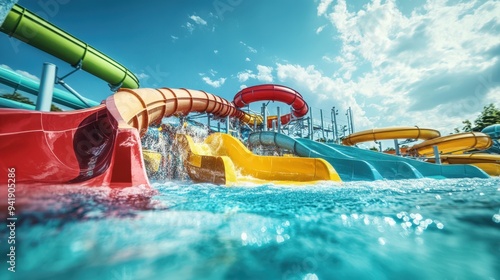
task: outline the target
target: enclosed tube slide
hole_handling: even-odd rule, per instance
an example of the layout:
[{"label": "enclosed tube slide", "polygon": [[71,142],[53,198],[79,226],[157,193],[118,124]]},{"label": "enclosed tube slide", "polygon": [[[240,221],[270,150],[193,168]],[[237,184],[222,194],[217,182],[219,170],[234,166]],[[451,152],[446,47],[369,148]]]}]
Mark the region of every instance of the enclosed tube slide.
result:
[{"label": "enclosed tube slide", "polygon": [[[0,83],[4,84],[8,86],[31,94],[38,95],[39,87],[40,86],[38,82],[32,79],[23,76],[15,72],[5,68],[0,67]],[[79,109],[88,108],[88,106],[75,96],[68,92],[58,89],[54,89],[53,94],[53,100],[54,102],[73,109]],[[95,106],[99,105],[99,103],[90,99],[84,98],[85,101],[91,106]],[[10,107],[6,102],[3,106]],[[27,109],[24,105],[22,108]]]},{"label": "enclosed tube slide", "polygon": [[95,76],[109,83],[112,87],[135,88],[139,88],[139,81],[137,77],[126,68],[114,60],[80,40],[53,25],[37,15],[16,4],[11,10],[0,27],[0,31],[20,40],[54,56],[76,67],[81,62],[82,69]]},{"label": "enclosed tube slide", "polygon": [[489,126],[488,126],[484,128],[481,132],[486,134],[491,137],[489,138],[496,139],[500,139],[500,124],[494,124]]},{"label": "enclosed tube slide", "polygon": [[350,146],[356,145],[358,143],[363,142],[383,140],[400,139],[421,139],[425,140],[435,138],[440,136],[440,132],[436,130],[432,129],[422,128],[416,127],[399,127],[379,128],[357,132],[349,135],[342,140],[342,144]]},{"label": "enclosed tube slide", "polygon": [[493,143],[491,147],[483,152],[495,154],[500,154],[500,124],[494,124],[484,128],[481,132],[486,134],[492,139]]},{"label": "enclosed tube slide", "polygon": [[[309,109],[301,94],[291,88],[281,85],[265,84],[263,85],[252,86],[241,90],[234,97],[233,102],[236,107],[241,108],[253,102],[262,101],[278,101],[286,103],[292,107],[292,113],[281,116],[281,123],[286,124],[292,119],[292,115],[296,118],[301,118],[306,115]],[[268,126],[273,123],[268,121]]]},{"label": "enclosed tube slide", "polygon": [[170,88],[152,89],[144,88],[135,90],[129,89],[121,89],[113,95],[107,98],[105,102],[113,117],[117,120],[119,124],[124,124],[136,128],[142,136],[146,132],[149,125],[160,121],[164,116],[181,115],[186,115],[192,112],[202,112],[211,113],[217,117],[235,117],[246,123],[254,123],[256,116],[248,114],[235,107],[234,105],[225,99],[204,91],[185,89],[174,89]]}]

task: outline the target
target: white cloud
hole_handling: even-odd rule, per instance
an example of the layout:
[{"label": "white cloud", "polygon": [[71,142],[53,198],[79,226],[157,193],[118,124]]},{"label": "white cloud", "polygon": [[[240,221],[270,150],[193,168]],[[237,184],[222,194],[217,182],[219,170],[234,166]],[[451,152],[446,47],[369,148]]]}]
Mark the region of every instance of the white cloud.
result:
[{"label": "white cloud", "polygon": [[218,50],[214,50],[214,54],[218,54],[220,52]]},{"label": "white cloud", "polygon": [[241,44],[246,47],[249,52],[253,53],[257,53],[257,50],[256,49],[252,47],[247,45],[247,44],[242,41],[240,41],[240,45]]},{"label": "white cloud", "polygon": [[188,21],[184,27],[191,33],[193,32],[195,28],[193,24],[189,22]]},{"label": "white cloud", "polygon": [[0,67],[13,71],[20,75],[38,82],[40,81],[40,78],[35,75],[32,74],[26,71],[22,70],[15,70],[13,69],[9,66],[4,64],[0,64]]},{"label": "white cloud", "polygon": [[316,29],[316,34],[318,34],[322,32],[327,25],[323,25],[321,26]]},{"label": "white cloud", "polygon": [[324,14],[328,8],[329,6],[333,1],[334,0],[321,0],[321,1],[317,8],[317,15],[320,16]]},{"label": "white cloud", "polygon": [[[318,6],[318,14],[328,20],[339,34],[334,40],[341,43],[340,54],[334,59],[323,55],[323,60],[338,63],[340,67],[330,76],[325,75],[313,66],[306,66],[284,64],[277,67],[278,79],[290,81],[311,91],[315,98],[325,95],[340,103],[349,102],[355,113],[362,115],[354,120],[360,121],[367,130],[371,124],[375,126],[400,125],[426,125],[444,131],[450,131],[465,119],[475,119],[483,106],[500,99],[500,40],[498,36],[500,29],[498,17],[500,13],[500,2],[491,0],[479,0],[462,2],[436,1],[428,0],[426,4],[405,14],[398,8],[394,0],[373,0],[357,10],[349,10],[345,0],[334,1],[322,0]],[[331,54],[338,51],[332,48]]]},{"label": "white cloud", "polygon": [[273,81],[272,70],[274,69],[271,67],[261,65],[257,65],[258,74],[257,74],[256,78],[260,81],[269,83]]},{"label": "white cloud", "polygon": [[246,57],[245,60],[246,62],[250,62],[252,60],[250,58]]},{"label": "white cloud", "polygon": [[255,79],[261,82],[269,83],[273,82],[273,74],[272,76],[273,67],[261,65],[257,65],[257,73],[255,74],[252,70],[248,70],[248,69],[238,73],[237,77],[240,83],[246,82],[250,79]]},{"label": "white cloud", "polygon": [[171,38],[174,42],[175,41],[179,39],[179,37],[172,35],[171,34]]},{"label": "white cloud", "polygon": [[322,60],[327,61],[325,62],[332,63],[336,61],[330,57],[326,55],[324,55],[323,57],[322,55]]},{"label": "white cloud", "polygon": [[136,74],[137,78],[141,79],[139,80],[144,80],[149,78],[150,76],[148,74],[144,73],[138,73],[140,74]]},{"label": "white cloud", "polygon": [[211,76],[215,77],[215,76],[218,72],[216,70],[212,69],[210,69],[209,72]]},{"label": "white cloud", "polygon": [[237,79],[238,77],[239,82],[246,82],[249,78],[255,79],[256,77],[255,73],[254,75],[251,70],[246,70],[242,72],[239,72],[237,75]]},{"label": "white cloud", "polygon": [[191,15],[189,18],[195,22],[196,24],[201,25],[207,25],[207,22],[203,19],[200,17],[195,15]]},{"label": "white cloud", "polygon": [[202,80],[209,85],[215,88],[218,88],[224,84],[226,80],[226,78],[221,78],[213,80],[211,78],[204,76],[206,77],[202,77]]}]

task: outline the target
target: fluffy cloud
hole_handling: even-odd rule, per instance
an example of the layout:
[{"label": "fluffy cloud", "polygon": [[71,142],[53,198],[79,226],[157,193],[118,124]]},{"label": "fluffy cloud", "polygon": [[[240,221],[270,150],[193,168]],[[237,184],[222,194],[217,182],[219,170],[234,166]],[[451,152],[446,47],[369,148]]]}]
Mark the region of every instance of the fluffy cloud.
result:
[{"label": "fluffy cloud", "polygon": [[250,79],[255,79],[259,81],[260,82],[269,83],[273,82],[274,78],[273,77],[273,67],[261,65],[257,65],[257,71],[256,75],[252,70],[248,70],[248,69],[238,73],[237,76],[239,82],[242,83],[247,81]]},{"label": "fluffy cloud", "polygon": [[[341,43],[340,50],[333,50],[329,53],[339,52],[338,57],[323,56],[323,61],[337,64],[339,68],[333,73],[325,74],[315,65],[277,64],[276,71],[279,80],[301,89],[310,96],[313,104],[321,108],[326,100],[344,110],[350,105],[353,110],[358,129],[387,126],[410,125],[430,126],[448,132],[460,125],[462,120],[475,118],[483,106],[493,102],[498,104],[500,97],[500,23],[498,19],[500,12],[500,1],[473,1],[461,2],[428,0],[426,4],[409,12],[403,13],[394,0],[373,0],[357,10],[348,7],[345,0],[334,1],[322,0],[317,7],[318,14],[330,23],[338,33],[333,40]],[[402,6],[408,3],[397,2]]]},{"label": "fluffy cloud", "polygon": [[321,0],[321,1],[317,8],[317,12],[318,16],[320,16],[324,14],[329,6],[333,1],[334,0]]},{"label": "fluffy cloud", "polygon": [[239,72],[237,75],[237,77],[240,83],[241,83],[245,82],[251,78],[254,79],[256,78],[256,75],[251,72],[253,71],[249,70],[244,70],[246,71]]},{"label": "fluffy cloud", "polygon": [[4,64],[0,64],[0,67],[13,71],[25,77],[33,80],[38,82],[41,80],[37,76],[30,73],[26,71],[22,70],[15,70],[10,67],[9,66]]},{"label": "fluffy cloud", "polygon": [[257,71],[258,69],[257,77],[256,77],[259,81],[263,82],[267,82],[269,83],[273,81],[273,77],[272,74],[273,68],[268,66],[258,65],[257,66]]},{"label": "fluffy cloud", "polygon": [[227,78],[221,78],[213,80],[209,77],[205,76],[201,78],[205,83],[215,88],[219,88],[220,87],[225,83],[226,79]]},{"label": "fluffy cloud", "polygon": [[203,19],[200,17],[195,15],[191,15],[189,18],[195,22],[196,24],[203,25],[207,25],[207,22]]},{"label": "fluffy cloud", "polygon": [[322,32],[323,30],[327,25],[323,25],[319,27],[316,29],[316,34],[318,34]]}]

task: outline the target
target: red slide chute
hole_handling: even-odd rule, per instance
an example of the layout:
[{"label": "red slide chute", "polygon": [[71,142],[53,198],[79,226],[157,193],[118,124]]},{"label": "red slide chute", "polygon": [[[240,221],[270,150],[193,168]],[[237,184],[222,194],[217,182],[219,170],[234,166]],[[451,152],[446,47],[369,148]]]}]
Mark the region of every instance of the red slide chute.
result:
[{"label": "red slide chute", "polygon": [[233,102],[237,108],[241,108],[250,103],[260,101],[278,101],[286,103],[292,107],[292,113],[281,116],[281,120],[282,124],[286,124],[292,119],[291,115],[297,118],[300,118],[304,116],[308,113],[308,106],[300,93],[286,86],[270,84],[265,84],[263,85],[252,86],[241,90],[234,96]]}]

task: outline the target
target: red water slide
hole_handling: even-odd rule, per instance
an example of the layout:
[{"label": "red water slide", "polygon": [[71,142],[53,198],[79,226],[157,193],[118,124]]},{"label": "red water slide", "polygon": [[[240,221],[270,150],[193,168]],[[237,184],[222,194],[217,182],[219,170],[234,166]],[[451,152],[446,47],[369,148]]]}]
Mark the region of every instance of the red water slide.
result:
[{"label": "red water slide", "polygon": [[150,186],[144,167],[140,138],[150,124],[157,123],[165,116],[186,115],[192,112],[208,112],[220,117],[235,117],[245,122],[252,122],[254,117],[243,112],[228,101],[212,94],[195,90],[162,88],[164,89],[122,89],[105,100],[101,105],[87,109],[65,112],[45,112],[15,109],[0,109],[0,178],[8,178],[8,172],[14,171],[16,183],[27,185],[64,185],[121,187],[142,185]]},{"label": "red water slide", "polygon": [[[241,90],[234,96],[233,102],[237,108],[241,108],[250,103],[260,101],[278,101],[286,103],[292,107],[292,113],[281,116],[281,123],[285,124],[291,121],[292,115],[297,118],[300,118],[306,115],[308,111],[308,106],[300,93],[291,88],[281,85],[266,84],[262,85],[252,86]],[[272,127],[272,121],[278,117],[270,117],[268,120],[268,127]]]}]

